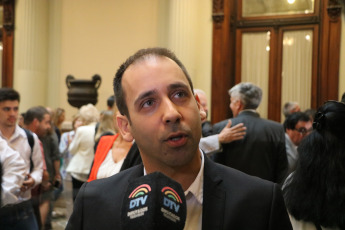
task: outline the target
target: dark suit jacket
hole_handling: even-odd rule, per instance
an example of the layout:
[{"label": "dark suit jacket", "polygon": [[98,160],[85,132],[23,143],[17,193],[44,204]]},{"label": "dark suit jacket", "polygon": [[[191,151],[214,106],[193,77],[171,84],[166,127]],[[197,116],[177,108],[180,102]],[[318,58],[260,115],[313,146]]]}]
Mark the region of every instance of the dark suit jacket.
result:
[{"label": "dark suit jacket", "polygon": [[[232,119],[232,126],[243,122],[247,129],[246,134],[243,140],[236,141],[222,145],[223,151],[214,155],[214,160],[219,163],[239,170],[248,174],[277,183],[282,183],[286,176],[287,168],[287,159],[285,145],[285,136],[283,127],[280,123],[260,118],[258,114],[252,111],[243,111],[236,117]],[[225,120],[214,125],[214,133],[219,133],[229,121]]]},{"label": "dark suit jacket", "polygon": [[[214,163],[205,156],[202,225],[203,230],[233,229],[240,230],[283,230],[292,229],[279,186],[268,181],[262,180],[256,177],[252,177],[233,169]],[[122,201],[129,181],[134,179],[143,175],[143,165],[141,164],[108,178],[96,180],[89,183],[84,183],[79,192],[76,200],[74,204],[74,209],[66,228],[75,230],[82,229],[100,229],[105,230],[110,229],[114,230],[121,229],[121,211]]]},{"label": "dark suit jacket", "polygon": [[129,151],[124,161],[120,170],[121,171],[125,170],[136,165],[140,164],[142,161],[139,149],[138,148],[136,142],[134,142]]},{"label": "dark suit jacket", "polygon": [[202,136],[205,137],[212,135],[213,135],[213,129],[212,125],[210,121],[206,121],[202,123]]}]

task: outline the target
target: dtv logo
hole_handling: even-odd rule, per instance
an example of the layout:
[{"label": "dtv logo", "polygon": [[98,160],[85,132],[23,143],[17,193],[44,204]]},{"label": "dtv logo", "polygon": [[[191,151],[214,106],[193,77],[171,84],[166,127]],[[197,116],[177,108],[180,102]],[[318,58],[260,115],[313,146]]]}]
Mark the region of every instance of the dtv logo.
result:
[{"label": "dtv logo", "polygon": [[147,199],[147,195],[143,196],[142,196],[138,198],[134,199],[130,201],[130,206],[129,208],[131,209],[137,207],[141,206],[139,205],[143,205],[145,204]]},{"label": "dtv logo", "polygon": [[173,201],[165,197],[164,198],[163,203],[164,201],[164,206],[168,207],[170,210],[175,210],[176,214],[178,212],[180,205],[177,204]]}]

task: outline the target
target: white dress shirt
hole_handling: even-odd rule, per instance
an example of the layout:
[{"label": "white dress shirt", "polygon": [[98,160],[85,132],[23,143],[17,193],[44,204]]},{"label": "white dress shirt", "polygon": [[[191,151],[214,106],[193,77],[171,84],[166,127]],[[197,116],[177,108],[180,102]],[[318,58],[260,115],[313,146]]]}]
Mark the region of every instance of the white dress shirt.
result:
[{"label": "white dress shirt", "polygon": [[299,157],[297,149],[298,145],[297,147],[291,140],[288,134],[285,133],[285,141],[286,151],[288,163],[288,170],[287,175],[288,175],[293,172],[296,168],[297,161]]},{"label": "white dress shirt", "polygon": [[26,166],[24,161],[18,152],[11,149],[8,145],[6,141],[0,138],[0,163],[1,161],[3,175],[2,176],[2,181],[0,189],[2,190],[1,197],[1,203],[2,207],[9,204],[15,204],[21,202],[21,198],[22,192],[20,192],[20,188],[24,180],[26,172]]},{"label": "white dress shirt", "polygon": [[186,199],[187,205],[187,216],[185,225],[184,229],[187,230],[193,229],[194,230],[201,230],[202,228],[202,217],[203,197],[203,193],[204,171],[204,156],[201,150],[200,149],[202,163],[198,174],[194,181],[190,186],[185,192]]},{"label": "white dress shirt", "polygon": [[222,146],[219,141],[219,135],[217,134],[215,135],[208,136],[206,137],[202,137],[200,140],[199,144],[199,148],[203,150],[206,155],[209,156],[213,155],[214,153],[221,152],[222,150]]},{"label": "white dress shirt", "polygon": [[[26,173],[31,175],[31,176],[35,181],[34,187],[42,182],[43,168],[43,160],[42,156],[43,156],[40,145],[40,141],[35,133],[32,133],[34,140],[34,145],[32,151],[32,156],[33,168],[30,174],[30,164],[31,148],[28,142],[27,136],[24,130],[17,125],[16,126],[15,131],[13,135],[12,135],[10,139],[5,138],[0,131],[0,136],[6,141],[9,146],[20,154],[23,159],[25,163],[26,168],[25,169]],[[23,200],[27,200],[31,198],[31,190],[28,190],[20,196]]]}]

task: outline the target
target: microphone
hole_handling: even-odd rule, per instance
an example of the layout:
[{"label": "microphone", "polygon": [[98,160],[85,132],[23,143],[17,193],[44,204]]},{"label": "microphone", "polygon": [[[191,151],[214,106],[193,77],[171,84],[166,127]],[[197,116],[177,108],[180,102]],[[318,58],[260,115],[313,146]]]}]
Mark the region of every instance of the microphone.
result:
[{"label": "microphone", "polygon": [[186,201],[183,189],[179,183],[159,172],[155,172],[135,179],[129,183],[125,195],[122,205],[121,214],[121,224],[123,230],[131,230],[135,229],[150,230],[183,230],[186,219]]}]

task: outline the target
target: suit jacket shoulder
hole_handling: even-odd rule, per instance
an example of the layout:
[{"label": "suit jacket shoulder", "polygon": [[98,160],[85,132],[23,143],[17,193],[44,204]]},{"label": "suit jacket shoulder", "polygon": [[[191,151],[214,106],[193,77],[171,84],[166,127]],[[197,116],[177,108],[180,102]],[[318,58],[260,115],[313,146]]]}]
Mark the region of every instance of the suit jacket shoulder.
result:
[{"label": "suit jacket shoulder", "polygon": [[246,128],[246,134],[244,139],[221,145],[223,146],[223,152],[214,154],[214,160],[219,163],[237,169],[250,175],[258,176],[258,177],[275,182],[280,183],[284,181],[286,175],[287,165],[287,160],[285,146],[285,136],[283,126],[279,123],[261,118],[258,114],[252,111],[243,111],[236,117],[231,119],[233,126],[239,123],[243,123]]},{"label": "suit jacket shoulder", "polygon": [[203,218],[202,222],[203,230],[220,229],[233,229],[250,230],[254,229],[259,230],[288,229],[292,229],[281,192],[280,187],[276,184],[256,177],[250,176],[234,169],[215,163],[208,159],[205,160],[204,179]]},{"label": "suit jacket shoulder", "polygon": [[221,121],[213,125],[213,134],[219,134],[222,130],[227,124],[229,120],[227,119],[222,121]]},{"label": "suit jacket shoulder", "polygon": [[143,166],[142,164],[120,172],[110,177],[96,180],[83,184],[74,203],[73,212],[68,222],[66,229],[71,230],[83,229],[87,230],[98,229],[121,229],[121,212],[122,202],[124,198],[124,195],[130,180],[139,177],[143,175]]}]

